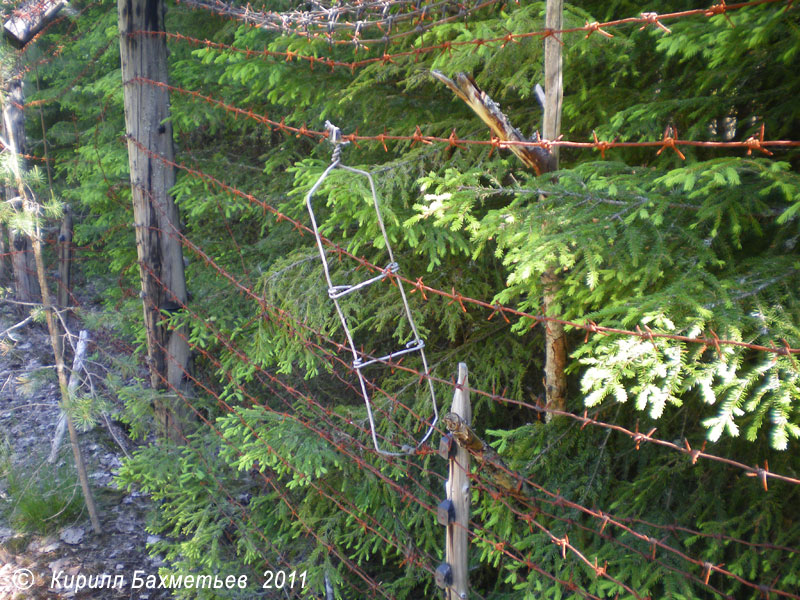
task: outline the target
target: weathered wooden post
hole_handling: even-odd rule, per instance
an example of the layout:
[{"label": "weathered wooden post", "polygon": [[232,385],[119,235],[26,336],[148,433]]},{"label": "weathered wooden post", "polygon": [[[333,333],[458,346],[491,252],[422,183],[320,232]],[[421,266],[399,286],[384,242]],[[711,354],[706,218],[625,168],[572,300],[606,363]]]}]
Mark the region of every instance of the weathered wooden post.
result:
[{"label": "weathered wooden post", "polygon": [[[156,35],[142,35],[136,32],[146,31],[155,33],[164,31],[164,0],[118,0],[118,9],[124,105],[137,250],[139,265],[151,384],[156,389],[175,391],[185,388],[184,377],[189,367],[190,352],[185,332],[170,329],[161,311],[179,309],[186,304],[187,298],[182,248],[178,232],[180,228],[179,214],[171,193],[175,181],[173,137],[168,90],[161,84],[167,84],[167,50],[165,37]],[[161,436],[182,443],[184,426],[189,419],[190,412],[178,399],[177,393],[174,401],[159,399],[155,407],[157,427]]]},{"label": "weathered wooden post", "polygon": [[[18,67],[14,66],[10,73],[4,73],[3,90],[4,98],[2,116],[2,127],[4,150],[10,152],[17,160],[22,161],[25,153],[24,110],[24,95],[22,79]],[[66,3],[64,0],[34,0],[24,4],[3,23],[3,33],[12,45],[18,48],[25,46],[37,33],[53,19]],[[23,232],[9,229],[9,247],[17,299],[24,302],[39,302],[40,296],[31,239]],[[12,182],[5,189],[6,200],[18,211],[24,211],[23,197],[19,195],[16,184]],[[19,165],[20,171],[25,172],[25,165]]]},{"label": "weathered wooden post", "polygon": [[[445,600],[465,600],[468,596],[468,562],[470,486],[469,481],[470,455],[467,449],[455,443],[452,435],[448,434],[441,440],[439,452],[449,463],[449,475],[446,485],[446,498],[439,506],[437,520],[446,527],[445,548],[445,561],[436,568],[435,577],[437,585],[445,590]],[[471,423],[471,408],[468,388],[468,372],[466,363],[459,363],[457,385],[450,412],[458,415],[467,424]]]},{"label": "weathered wooden post", "polygon": [[[3,80],[2,124],[4,152],[9,153],[14,161],[19,161],[12,168],[24,172],[25,134],[24,100],[23,83],[15,67],[10,75],[4,74],[9,79]],[[37,281],[36,266],[30,237],[24,232],[9,227],[9,245],[16,297],[20,302],[35,303],[40,302],[40,293]],[[12,209],[19,213],[25,212],[27,207],[15,181],[8,181],[5,187],[5,199]]]}]

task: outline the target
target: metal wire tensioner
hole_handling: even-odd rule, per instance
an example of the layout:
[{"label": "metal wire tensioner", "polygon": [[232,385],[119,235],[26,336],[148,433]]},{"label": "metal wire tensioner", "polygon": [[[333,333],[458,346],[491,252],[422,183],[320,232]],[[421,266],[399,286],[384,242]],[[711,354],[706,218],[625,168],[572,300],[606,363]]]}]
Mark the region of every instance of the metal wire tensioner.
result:
[{"label": "metal wire tensioner", "polygon": [[[334,149],[331,162],[309,191],[305,199],[328,287],[328,295],[334,304],[353,356],[353,367],[358,377],[366,406],[373,444],[379,454],[390,456],[401,456],[415,453],[430,437],[438,420],[438,411],[433,384],[424,350],[425,345],[417,330],[401,280],[397,277],[396,281],[413,338],[402,348],[381,357],[364,360],[356,348],[351,331],[339,303],[339,299],[399,272],[399,265],[395,261],[383,221],[373,179],[368,172],[341,164],[341,148],[348,143],[341,138],[340,130],[328,121],[324,125],[329,133],[328,140],[334,145]],[[314,194],[330,173],[337,168],[366,177],[369,183],[377,219],[389,258],[389,262],[379,275],[353,285],[333,285],[328,262],[318,228],[311,200]],[[418,352],[421,358],[425,378],[428,383],[433,411],[433,417],[424,436],[413,447],[407,444],[403,445],[400,452],[392,452],[381,449],[378,442],[371,402],[362,368],[377,363],[386,363],[406,354]]]}]

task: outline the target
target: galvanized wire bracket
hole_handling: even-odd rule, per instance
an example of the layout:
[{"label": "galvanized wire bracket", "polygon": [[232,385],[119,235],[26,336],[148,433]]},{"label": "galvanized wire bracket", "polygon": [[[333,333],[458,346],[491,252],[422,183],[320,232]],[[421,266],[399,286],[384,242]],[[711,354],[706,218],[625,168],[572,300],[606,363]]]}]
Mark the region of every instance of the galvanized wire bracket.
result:
[{"label": "galvanized wire bracket", "polygon": [[[325,126],[329,134],[329,140],[334,146],[331,164],[325,170],[309,191],[305,198],[322,263],[328,289],[328,297],[333,301],[353,356],[353,367],[358,377],[367,410],[373,444],[378,453],[389,456],[401,456],[415,453],[430,437],[438,420],[438,411],[433,384],[424,350],[425,343],[419,336],[401,280],[396,277],[396,282],[404,308],[405,315],[414,338],[403,347],[379,358],[370,357],[366,359],[357,351],[349,325],[339,303],[339,299],[399,273],[399,265],[395,260],[385,228],[380,209],[373,179],[368,172],[340,164],[342,146],[348,143],[342,140],[339,129],[326,120]],[[379,275],[353,285],[334,285],[311,201],[314,194],[332,171],[337,168],[366,177],[369,183],[377,219],[389,258],[389,262]],[[402,355],[418,352],[421,358],[425,378],[428,383],[433,411],[433,417],[424,436],[413,446],[403,444],[401,452],[392,452],[381,449],[378,441],[371,401],[365,378],[362,371],[364,367],[378,363],[389,363]]]}]

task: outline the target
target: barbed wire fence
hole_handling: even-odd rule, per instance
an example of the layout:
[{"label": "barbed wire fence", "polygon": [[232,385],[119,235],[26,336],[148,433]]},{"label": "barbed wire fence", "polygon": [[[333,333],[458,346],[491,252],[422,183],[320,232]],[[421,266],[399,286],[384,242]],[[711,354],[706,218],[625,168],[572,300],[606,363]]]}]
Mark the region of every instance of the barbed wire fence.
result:
[{"label": "barbed wire fence", "polygon": [[[428,513],[434,521],[443,477],[431,447],[421,445],[414,456],[376,453],[377,444],[397,445],[395,434],[412,441],[434,427],[439,435],[446,431],[394,391],[382,389],[346,357],[353,351],[355,362],[377,361],[418,381],[453,394],[458,384],[393,356],[381,356],[337,340],[256,291],[242,251],[226,221],[232,249],[246,276],[240,277],[180,230],[153,230],[174,239],[221,284],[241,295],[252,314],[246,326],[267,318],[290,334],[355,398],[373,395],[376,415],[391,428],[393,435],[344,416],[289,376],[264,367],[237,339],[233,339],[195,304],[178,302],[176,312],[206,332],[217,346],[252,370],[257,386],[269,392],[272,402],[265,402],[205,345],[184,337],[193,351],[217,371],[218,378],[185,370],[184,377],[226,414],[237,417],[257,442],[292,474],[309,480],[305,491],[333,504],[359,529],[377,537],[397,556],[399,563],[432,575],[439,558],[417,545],[412,533],[397,530],[403,523],[385,523],[323,480],[312,480],[278,452],[241,416],[242,406],[230,403],[220,384],[244,397],[244,405],[289,420],[331,446],[343,460],[393,491],[401,501]],[[696,530],[679,524],[653,523],[614,514],[542,486],[532,478],[499,465],[513,488],[503,490],[486,470],[479,467],[466,473],[475,491],[509,512],[519,526],[544,534],[564,561],[570,556],[576,568],[612,583],[620,593],[642,600],[645,596],[615,573],[615,565],[600,561],[567,534],[571,528],[618,546],[621,553],[633,553],[645,561],[681,575],[716,597],[734,598],[724,590],[734,582],[765,597],[800,598],[796,592],[777,587],[778,574],[766,581],[736,573],[682,548],[681,534],[788,555],[800,554],[800,548]],[[182,4],[276,32],[322,39],[332,45],[351,45],[357,50],[368,51],[366,44],[390,44],[401,36],[420,35],[436,25],[458,19],[500,3],[494,0],[469,7],[452,1],[429,3],[405,0],[345,5],[310,12],[266,13],[205,0],[181,0]],[[425,284],[421,278],[383,268],[320,234],[320,250],[374,275],[377,285],[406,285],[418,302],[440,301],[452,311],[474,312],[510,327],[513,319],[538,324],[555,321],[590,335],[626,336],[650,341],[661,339],[720,350],[728,345],[771,355],[792,357],[800,352],[783,339],[767,345],[720,338],[712,331],[697,337],[670,334],[643,327],[630,330],[539,315]],[[545,140],[534,142],[468,139],[423,135],[421,123],[410,135],[345,134],[342,141],[379,144],[388,152],[387,142],[407,142],[447,147],[488,146],[500,150],[515,144],[545,148],[560,147],[599,151],[635,147],[679,151],[682,146],[769,154],[774,150],[800,147],[800,141],[766,139],[763,125],[759,135],[743,141],[717,142],[682,140],[668,130],[663,139],[640,142]],[[646,432],[601,419],[600,411],[577,413],[553,410],[491,390],[469,389],[492,403],[559,415],[579,426],[630,439],[632,449],[653,448],[685,457],[692,464],[707,459],[752,477],[739,485],[800,485],[799,478],[708,452],[685,439],[678,441],[657,438],[655,428]],[[254,470],[263,491],[279,499],[309,538],[324,546],[354,578],[350,583],[359,597],[392,598],[378,579],[351,557],[348,549],[325,538],[298,512],[296,495],[266,470]],[[680,18],[713,17],[750,6],[776,3],[780,0],[760,0],[659,15],[655,13],[557,31],[545,30],[463,43],[504,45],[527,37],[559,36],[572,33],[614,35],[605,30],[624,25],[667,28],[665,23]],[[517,548],[485,522],[473,515],[468,532],[470,543],[486,551],[486,562],[503,557],[579,596],[599,600],[600,596],[532,561],[526,548]],[[389,64],[393,59],[451,50],[454,42],[349,62],[292,53],[241,49],[174,33],[135,32],[130,35],[166,35],[170,40],[246,55],[356,70],[371,64]],[[231,198],[260,208],[272,221],[299,235],[315,233],[308,224],[293,218],[269,202],[197,167],[149,153],[152,159],[162,161]],[[195,90],[138,78],[127,82],[162,87],[281,133],[324,142],[331,133],[277,121]],[[216,493],[238,512],[229,523],[243,537],[257,536],[263,544],[262,557],[267,565],[293,566],[279,547],[261,532],[248,506],[231,494],[209,466],[205,475]],[[206,415],[195,396],[164,381],[166,386],[226,448],[239,458],[245,455]],[[416,23],[412,31],[392,33],[397,23]],[[384,37],[361,39],[361,31],[381,30]],[[388,474],[383,464],[403,473],[402,481]],[[95,351],[112,355],[103,345],[95,343]],[[86,67],[70,88],[90,70]],[[130,140],[146,153],[140,140]],[[40,106],[57,98],[26,105]],[[376,447],[364,442],[372,436]],[[92,244],[101,249],[103,238]],[[483,598],[474,588],[469,594]],[[95,61],[109,46],[92,57]]]}]

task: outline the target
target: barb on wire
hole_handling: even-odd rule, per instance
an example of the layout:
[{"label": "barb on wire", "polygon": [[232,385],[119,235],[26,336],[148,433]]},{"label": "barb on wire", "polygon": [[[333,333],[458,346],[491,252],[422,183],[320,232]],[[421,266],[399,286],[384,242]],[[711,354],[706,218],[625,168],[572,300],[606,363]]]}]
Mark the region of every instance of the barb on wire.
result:
[{"label": "barb on wire", "polygon": [[[395,260],[381,214],[373,178],[368,172],[341,164],[341,149],[347,142],[342,140],[340,130],[326,120],[326,128],[329,135],[328,139],[334,146],[331,163],[321,175],[309,191],[305,199],[328,287],[328,296],[333,302],[343,328],[353,359],[353,367],[358,377],[365,402],[374,446],[377,452],[384,455],[396,456],[413,453],[421,447],[430,437],[438,420],[438,411],[433,384],[424,350],[424,342],[419,336],[402,283],[398,278],[398,287],[407,320],[413,335],[412,341],[408,342],[403,349],[397,350],[385,356],[364,361],[361,355],[357,350],[346,318],[339,303],[340,298],[399,272],[399,266]],[[319,232],[313,208],[312,197],[331,172],[337,168],[366,177],[369,183],[377,219],[389,258],[389,264],[376,276],[355,285],[334,285],[332,280],[322,239]],[[415,448],[405,445],[400,453],[387,451],[380,448],[369,394],[363,372],[363,368],[373,363],[386,363],[398,357],[413,352],[419,352],[429,389],[433,411],[433,417],[424,436],[418,441]]]}]

